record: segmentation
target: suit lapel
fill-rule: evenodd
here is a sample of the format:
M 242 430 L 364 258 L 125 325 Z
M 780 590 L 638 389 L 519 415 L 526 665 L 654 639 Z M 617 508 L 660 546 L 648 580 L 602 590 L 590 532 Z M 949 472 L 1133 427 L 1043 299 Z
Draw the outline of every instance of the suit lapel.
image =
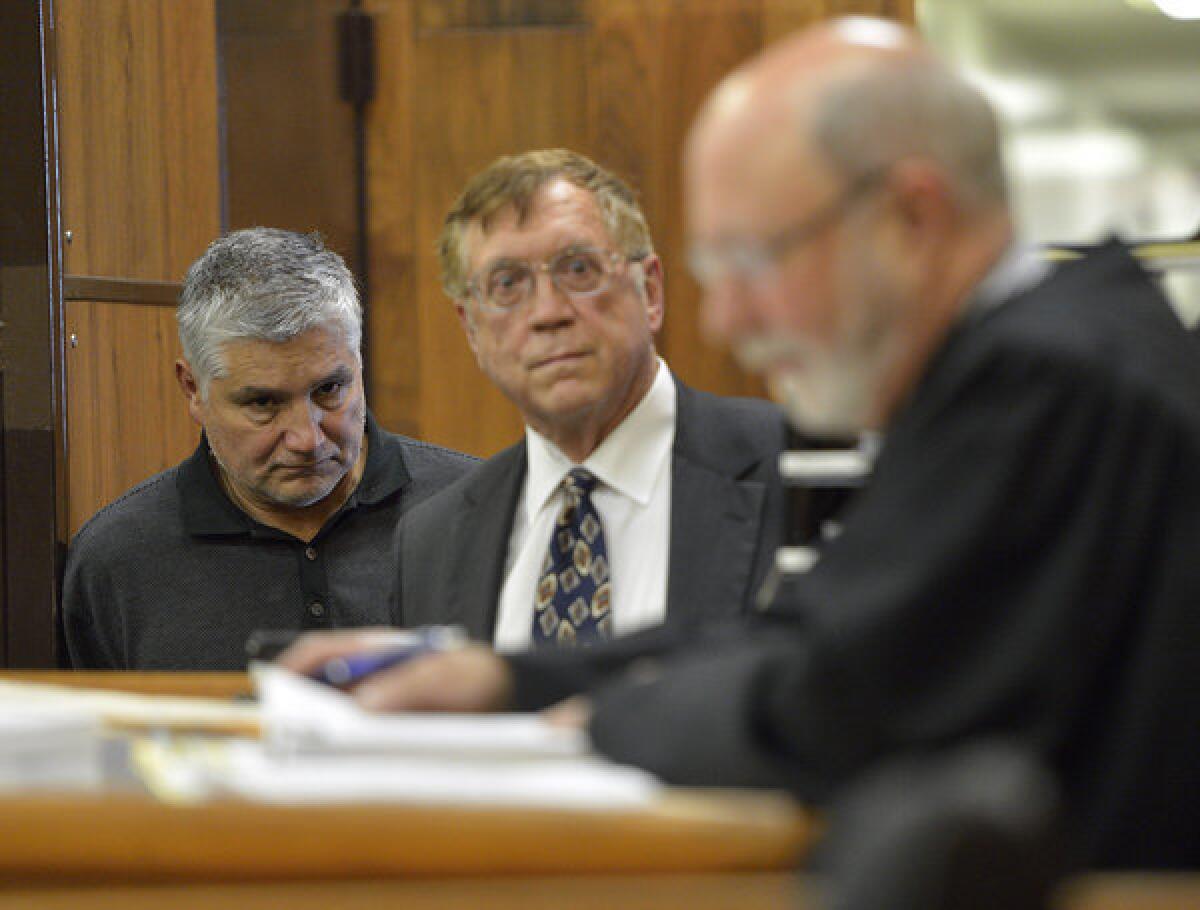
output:
M 677 455 L 673 467 L 671 534 L 667 598 L 669 618 L 708 621 L 740 615 L 745 602 L 757 548 L 758 531 L 766 487 L 762 482 L 732 480 Z
M 667 600 L 669 618 L 704 621 L 737 616 L 742 612 L 754 568 L 767 485 L 757 480 L 739 479 L 752 465 L 731 462 L 714 464 L 714 454 L 721 446 L 705 444 L 710 433 L 720 431 L 704 407 L 704 399 L 678 383 L 677 425 L 672 468 L 672 512 Z
M 447 546 L 460 546 L 462 558 L 454 562 L 462 568 L 449 581 L 449 602 L 452 613 L 473 639 L 492 642 L 505 561 L 517 500 L 526 468 L 525 446 L 523 442 L 497 455 L 477 473 L 475 482 L 464 492 L 463 503 Z

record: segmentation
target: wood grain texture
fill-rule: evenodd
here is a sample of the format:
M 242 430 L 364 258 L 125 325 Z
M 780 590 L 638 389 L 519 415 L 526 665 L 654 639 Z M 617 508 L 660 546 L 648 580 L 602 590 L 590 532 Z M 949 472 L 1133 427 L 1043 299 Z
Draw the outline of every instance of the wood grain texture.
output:
M 653 16 L 639 14 L 638 4 L 605 4 L 597 10 L 609 30 L 619 29 L 626 35 L 625 46 L 632 47 L 638 33 L 648 32 L 647 51 L 661 75 L 655 80 L 656 94 L 644 101 L 647 107 L 639 119 L 654 126 L 653 139 L 642 152 L 647 177 L 642 189 L 667 275 L 667 316 L 659 348 L 677 376 L 697 387 L 726 394 L 747 395 L 761 394 L 760 384 L 737 367 L 727 353 L 709 345 L 702 337 L 699 321 L 700 292 L 686 270 L 686 241 L 680 167 L 680 157 L 688 127 L 706 96 L 727 72 L 761 48 L 762 0 L 745 0 L 717 5 L 676 0 L 656 7 Z M 622 11 L 621 19 L 611 17 Z
M 417 4 L 418 30 L 425 30 L 519 28 L 576 26 L 587 24 L 582 9 L 586 0 L 433 0 Z
M 64 247 L 64 270 L 75 277 L 175 283 L 220 230 L 215 22 L 213 0 L 62 0 L 57 4 L 59 109 L 63 228 L 73 236 Z M 140 480 L 182 458 L 195 444 L 197 434 L 188 419 L 172 375 L 177 348 L 173 308 L 92 301 L 71 301 L 65 305 L 65 346 L 66 394 L 67 533 L 73 535 L 87 517 Z
M 489 31 L 424 32 L 416 41 L 416 79 L 419 86 L 439 86 L 438 93 L 418 93 L 415 113 L 416 137 L 414 155 L 416 298 L 418 304 L 419 414 L 421 435 L 449 447 L 488 456 L 517 438 L 522 424 L 513 406 L 480 374 L 449 301 L 442 295 L 435 246 L 444 214 L 468 177 L 499 155 L 545 146 L 582 147 L 587 137 L 586 32 L 530 28 Z
M 399 906 L 409 910 L 578 910 L 659 910 L 676 907 L 691 910 L 814 910 L 828 905 L 820 879 L 789 873 L 754 873 L 734 875 L 561 876 L 412 879 L 408 880 L 214 883 L 202 882 L 141 884 L 9 885 L 0 894 L 0 910 L 161 910 L 209 910 L 214 907 L 241 910 L 373 910 Z M 1086 875 L 1068 881 L 1049 902 L 1050 910 L 1180 910 L 1200 906 L 1200 876 L 1189 874 L 1148 874 Z
M 224 129 L 227 173 L 228 225 L 229 230 L 262 225 L 303 232 L 320 231 L 328 248 L 338 252 L 354 269 L 356 223 L 353 108 L 340 98 L 338 78 L 337 16 L 347 8 L 346 0 L 219 0 L 219 36 L 225 87 Z
M 417 145 L 414 109 L 419 93 L 415 84 L 414 12 L 408 0 L 392 0 L 385 6 L 372 7 L 375 21 L 377 94 L 367 109 L 370 260 L 372 300 L 367 329 L 371 336 L 371 409 L 387 428 L 413 436 L 420 435 L 420 387 L 419 310 L 416 289 L 416 171 L 414 165 Z
M 186 806 L 165 805 L 144 797 L 117 795 L 24 795 L 0 800 L 0 877 L 9 885 L 18 880 L 60 884 L 70 881 L 258 881 L 502 875 L 749 873 L 793 868 L 813 841 L 816 828 L 810 816 L 778 794 L 671 795 L 644 809 L 607 811 L 388 804 L 273 805 L 229 800 Z
M 667 274 L 667 317 L 658 346 L 678 376 L 698 387 L 726 394 L 762 394 L 762 385 L 702 339 L 698 322 L 699 292 L 686 272 L 679 155 L 689 122 L 712 86 L 731 68 L 789 30 L 838 14 L 867 11 L 912 20 L 912 0 L 593 0 L 552 9 L 536 0 L 440 3 L 435 0 L 382 0 L 373 6 L 379 36 L 380 94 L 373 106 L 370 123 L 372 271 L 375 278 L 372 332 L 373 407 L 384 425 L 486 457 L 519 438 L 520 420 L 514 409 L 479 372 L 448 301 L 441 292 L 434 244 L 445 212 L 467 178 L 499 154 L 562 145 L 587 153 L 627 178 L 639 192 Z
M 351 881 L 136 884 L 7 886 L 0 894 L 0 910 L 161 910 L 210 910 L 215 907 L 242 910 L 376 910 L 386 907 L 402 907 L 406 910 L 523 910 L 662 910 L 667 907 L 694 910 L 814 910 L 827 906 L 821 880 L 789 873 L 757 873 L 734 875 L 693 875 L 502 877 Z M 1189 874 L 1126 874 L 1120 875 L 1088 874 L 1065 883 L 1048 906 L 1053 910 L 1180 910 L 1200 906 L 1200 876 Z
M 228 699 L 253 693 L 253 686 L 247 673 L 233 672 L 137 672 L 115 671 L 52 671 L 0 671 L 0 680 L 140 694 Z
M 161 306 L 176 307 L 182 286 L 179 282 L 166 282 L 130 281 L 124 279 L 87 276 L 63 275 L 63 300 L 82 300 L 122 302 Z
M 540 877 L 464 877 L 362 881 L 335 880 L 298 883 L 210 883 L 68 886 L 7 887 L 0 894 L 0 910 L 163 910 L 212 910 L 217 907 L 238 910 L 376 910 L 389 907 L 411 910 L 659 910 L 681 908 L 688 910 L 815 910 L 819 905 L 815 893 L 809 899 L 795 875 L 788 873 L 759 873 L 734 875 L 556 876 Z
M 212 0 L 61 0 L 57 4 L 63 229 L 73 234 L 64 251 L 64 270 L 73 274 L 175 282 L 220 230 L 215 25 Z
M 199 433 L 186 412 L 185 402 L 174 378 L 174 361 L 180 354 L 173 309 L 167 307 L 88 301 L 69 301 L 64 305 L 67 338 L 66 363 L 68 424 L 67 454 L 68 476 L 69 532 L 72 536 L 94 512 L 145 478 L 183 459 L 197 446 Z

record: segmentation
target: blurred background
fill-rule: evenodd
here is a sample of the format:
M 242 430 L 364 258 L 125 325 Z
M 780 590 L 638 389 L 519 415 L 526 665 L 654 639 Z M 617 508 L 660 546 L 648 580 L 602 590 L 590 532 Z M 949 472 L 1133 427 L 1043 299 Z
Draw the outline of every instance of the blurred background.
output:
M 1012 200 L 1027 238 L 1042 244 L 1094 243 L 1115 232 L 1132 241 L 1200 239 L 1200 19 L 1200 4 L 1192 0 L 950 0 L 919 0 L 915 9 L 919 27 L 944 56 L 957 62 L 995 103 L 1006 125 L 1006 160 L 1014 191 Z M 1169 294 L 1189 324 L 1200 318 L 1200 253 L 1160 259 Z

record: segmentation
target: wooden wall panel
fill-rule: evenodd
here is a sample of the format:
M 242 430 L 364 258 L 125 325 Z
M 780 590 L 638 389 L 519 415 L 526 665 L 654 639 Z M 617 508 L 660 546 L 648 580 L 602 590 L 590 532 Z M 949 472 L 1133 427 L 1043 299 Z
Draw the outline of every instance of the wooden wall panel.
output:
M 419 301 L 420 435 L 464 451 L 490 454 L 517 437 L 522 426 L 514 409 L 479 372 L 450 303 L 441 292 L 435 246 L 442 218 L 467 177 L 497 156 L 546 145 L 583 146 L 587 136 L 586 47 L 586 32 L 560 27 L 504 29 L 492 32 L 475 29 L 425 30 L 416 43 L 416 85 L 438 86 L 441 97 L 455 99 L 453 104 L 439 103 L 434 93 L 420 93 L 416 112 L 415 191 L 417 280 L 415 304 Z M 380 348 L 389 342 L 378 338 Z
M 72 536 L 94 511 L 143 479 L 184 458 L 196 447 L 200 433 L 187 414 L 184 398 L 174 378 L 174 363 L 180 352 L 172 307 L 72 300 L 66 304 L 66 374 L 71 411 L 68 432 L 70 490 L 69 529 Z
M 912 0 L 575 0 L 550 4 L 544 0 L 379 0 L 368 6 L 377 18 L 381 92 L 371 110 L 371 225 L 374 310 L 371 319 L 375 411 L 386 425 L 476 454 L 489 455 L 518 438 L 521 423 L 514 410 L 480 375 L 439 283 L 433 246 L 445 211 L 467 177 L 498 154 L 545 146 L 568 146 L 593 156 L 630 180 L 638 190 L 667 273 L 667 318 L 659 348 L 678 375 L 696 386 L 728 394 L 761 394 L 759 381 L 742 373 L 725 353 L 707 346 L 698 331 L 698 290 L 687 275 L 678 159 L 688 124 L 706 93 L 728 70 L 789 30 L 838 14 L 864 12 L 912 20 Z
M 221 62 L 224 71 L 227 226 L 229 230 L 262 225 L 304 232 L 319 230 L 327 246 L 340 254 L 355 269 L 356 206 L 353 107 L 339 97 L 337 15 L 348 7 L 346 0 L 219 0 L 217 5 Z
M 213 0 L 58 0 L 56 14 L 59 45 L 58 76 L 63 229 L 73 236 L 64 249 L 64 270 L 69 273 L 177 282 L 190 263 L 218 233 L 220 227 L 215 26 Z
M 213 0 L 57 0 L 56 9 L 64 273 L 111 279 L 113 288 L 131 284 L 129 300 L 139 299 L 137 282 L 176 282 L 221 230 L 221 184 L 219 167 L 216 26 Z M 77 347 L 65 344 L 66 402 L 67 527 L 59 529 L 67 538 L 94 511 L 138 481 L 181 459 L 194 445 L 195 439 L 172 378 L 176 342 L 172 308 L 134 303 L 99 303 L 71 300 L 65 308 L 66 338 L 75 335 Z
M 415 69 L 414 19 L 407 0 L 393 0 L 375 10 L 376 58 L 376 97 L 367 110 L 367 154 L 370 230 L 371 311 L 368 315 L 372 361 L 370 406 L 379 420 L 392 430 L 414 436 L 421 435 L 419 408 L 421 383 L 419 345 L 420 321 L 417 289 L 416 180 Z
M 909 23 L 915 22 L 914 0 L 763 0 L 763 38 L 764 44 L 777 40 L 790 32 L 818 21 L 844 15 L 869 15 L 890 18 Z
M 659 74 L 653 81 L 654 93 L 643 95 L 637 123 L 629 125 L 632 133 L 654 137 L 640 152 L 643 160 L 638 169 L 627 167 L 622 171 L 638 182 L 667 276 L 667 317 L 658 348 L 677 376 L 697 387 L 729 394 L 761 394 L 760 382 L 739 369 L 728 354 L 705 343 L 698 322 L 699 291 L 687 272 L 679 157 L 689 124 L 708 92 L 727 72 L 762 46 L 762 12 L 760 0 L 718 4 L 680 0 L 650 6 L 627 1 L 595 4 L 598 31 L 625 34 L 625 47 L 642 37 Z M 624 84 L 617 74 L 628 67 L 618 59 L 613 61 L 614 77 L 597 84 L 597 92 L 610 94 L 618 105 L 622 91 L 636 91 L 637 86 Z M 596 145 L 602 161 L 614 142 L 602 132 Z M 610 40 L 603 54 L 610 57 L 617 43 Z

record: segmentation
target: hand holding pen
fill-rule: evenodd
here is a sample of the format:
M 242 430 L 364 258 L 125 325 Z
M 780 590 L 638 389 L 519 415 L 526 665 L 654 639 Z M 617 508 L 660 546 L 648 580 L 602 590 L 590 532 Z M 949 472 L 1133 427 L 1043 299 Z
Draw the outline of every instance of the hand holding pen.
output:
M 429 628 L 408 631 L 371 629 L 305 633 L 278 658 L 278 663 L 294 672 L 326 680 L 349 692 L 362 707 L 376 711 L 424 711 L 483 712 L 509 709 L 512 700 L 514 680 L 507 662 L 484 645 L 469 643 L 461 629 Z M 332 683 L 334 678 L 348 680 L 342 683 Z M 345 668 L 334 661 L 346 661 Z
M 349 688 L 374 674 L 398 665 L 424 654 L 449 651 L 466 645 L 466 635 L 460 627 L 431 626 L 410 630 L 397 630 L 379 638 L 379 645 L 355 653 L 338 656 L 326 660 L 309 673 L 312 678 L 338 688 Z

